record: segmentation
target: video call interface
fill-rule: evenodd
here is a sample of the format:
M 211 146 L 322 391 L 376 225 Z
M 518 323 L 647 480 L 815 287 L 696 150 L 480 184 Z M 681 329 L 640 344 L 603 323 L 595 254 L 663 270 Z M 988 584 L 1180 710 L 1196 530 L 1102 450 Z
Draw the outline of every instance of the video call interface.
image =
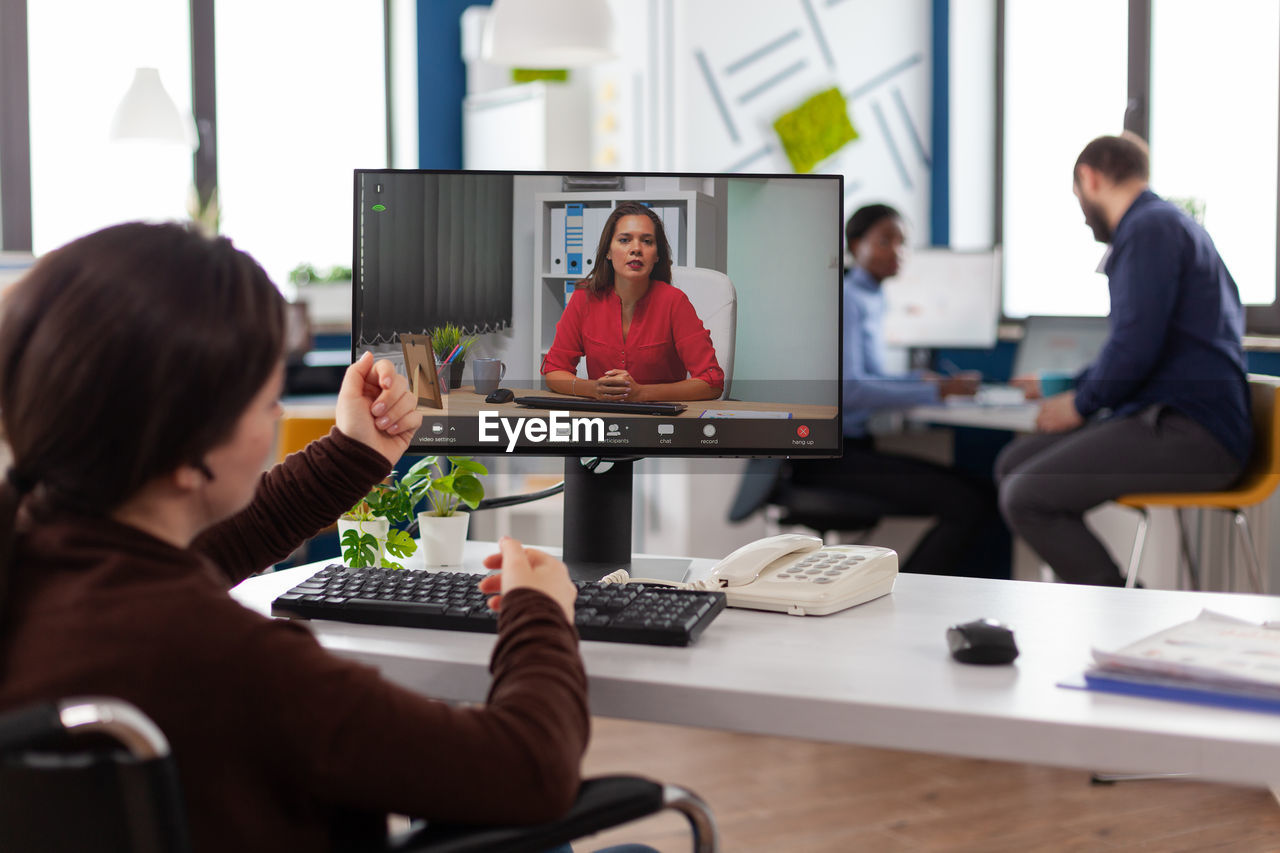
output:
M 842 178 L 837 175 L 634 174 L 360 170 L 355 173 L 353 358 L 369 350 L 407 376 L 424 419 L 410 452 L 490 455 L 509 453 L 549 455 L 832 456 L 840 453 L 841 303 L 843 263 Z

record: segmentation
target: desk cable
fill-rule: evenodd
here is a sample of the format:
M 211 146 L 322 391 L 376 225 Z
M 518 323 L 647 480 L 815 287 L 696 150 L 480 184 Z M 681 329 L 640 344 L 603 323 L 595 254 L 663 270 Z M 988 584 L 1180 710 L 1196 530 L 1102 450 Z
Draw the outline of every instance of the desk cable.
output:
M 555 496 L 562 493 L 565 487 L 564 480 L 545 489 L 529 493 L 484 499 L 473 509 L 463 504 L 457 508 L 459 512 L 473 512 L 519 505 Z M 593 457 L 580 464 L 589 471 L 594 471 L 603 464 L 621 461 L 634 461 L 643 457 Z M 406 529 L 408 536 L 416 536 L 420 530 L 416 516 Z
M 659 586 L 700 591 L 721 591 L 728 585 L 722 578 L 708 578 L 696 581 L 684 582 L 638 577 L 631 577 L 628 571 L 624 569 L 618 569 L 598 579 L 600 583 L 610 584 L 641 583 L 648 585 Z

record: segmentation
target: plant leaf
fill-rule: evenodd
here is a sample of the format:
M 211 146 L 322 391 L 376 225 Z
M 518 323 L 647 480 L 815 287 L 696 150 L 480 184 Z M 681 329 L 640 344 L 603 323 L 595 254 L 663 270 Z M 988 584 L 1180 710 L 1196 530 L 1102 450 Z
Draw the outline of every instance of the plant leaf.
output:
M 386 551 L 397 557 L 406 558 L 415 553 L 417 549 L 417 542 L 404 530 L 396 529 L 389 531 L 386 543 Z
M 426 476 L 430 474 L 430 468 L 438 461 L 438 456 L 427 456 L 420 460 L 408 469 L 402 482 L 414 483 Z
M 341 542 L 344 562 L 349 566 L 356 568 L 370 567 L 376 564 L 377 556 L 377 539 L 372 534 L 362 533 L 354 529 L 349 529 L 342 535 Z
M 454 480 L 454 489 L 459 498 L 466 504 L 474 509 L 484 497 L 484 487 L 480 480 L 469 474 L 462 474 Z
M 488 474 L 487 468 L 481 463 L 470 457 L 447 457 L 456 470 L 458 470 L 483 475 Z

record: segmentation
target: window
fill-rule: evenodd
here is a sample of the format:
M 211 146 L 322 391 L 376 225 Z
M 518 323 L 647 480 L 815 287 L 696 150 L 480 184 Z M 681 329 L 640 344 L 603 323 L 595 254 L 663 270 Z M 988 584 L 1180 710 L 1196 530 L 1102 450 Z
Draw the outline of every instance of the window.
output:
M 1073 163 L 1086 142 L 1099 135 L 1122 131 L 1127 95 L 1127 5 L 1113 0 L 1079 0 L 1070 4 L 1045 3 L 1040 0 L 1005 0 L 1003 197 L 1004 313 L 1012 318 L 1033 315 L 1106 315 L 1109 304 L 1105 278 L 1095 272 L 1105 248 L 1094 241 L 1071 189 Z
M 1228 0 L 1208 7 L 1193 0 L 1151 0 L 1147 3 L 1091 0 L 1066 7 L 1025 0 L 1003 0 L 1004 56 L 1002 239 L 1005 255 L 1004 312 L 1013 318 L 1032 314 L 1101 315 L 1109 310 L 1104 277 L 1081 272 L 1095 268 L 1102 252 L 1089 235 L 1070 189 L 1070 166 L 1085 143 L 1096 135 L 1120 132 L 1129 105 L 1132 127 L 1141 127 L 1151 146 L 1151 186 L 1158 194 L 1198 211 L 1234 276 L 1249 311 L 1250 329 L 1280 331 L 1280 305 L 1277 301 L 1277 126 L 1280 122 L 1280 6 L 1245 0 Z
M 216 13 L 218 158 L 221 231 L 259 260 L 273 280 L 284 287 L 290 270 L 304 261 L 320 268 L 351 265 L 353 169 L 387 166 L 383 15 L 382 0 L 329 0 L 319 3 L 260 0 L 254 3 L 218 3 Z
M 1225 0 L 1209 5 L 1193 0 L 1157 0 L 1152 6 L 1151 61 L 1151 164 L 1153 189 L 1168 199 L 1191 199 L 1203 207 L 1203 222 L 1231 271 L 1245 303 L 1270 305 L 1276 298 L 1277 173 L 1278 73 L 1280 66 L 1280 4 L 1241 0 Z
M 111 141 L 108 136 L 113 115 L 129 87 L 136 67 L 156 67 L 166 90 L 183 115 L 191 115 L 191 92 L 188 12 L 186 3 L 102 3 L 89 0 L 44 0 L 28 3 L 28 22 L 33 249 L 38 255 L 77 237 L 110 224 L 133 219 L 184 218 L 193 175 L 191 150 L 180 145 L 129 140 Z
M 219 2 L 216 7 L 217 148 L 221 231 L 256 257 L 282 287 L 292 267 L 306 261 L 321 267 L 351 264 L 353 169 L 385 167 L 387 155 L 385 49 L 382 0 L 329 0 L 309 4 L 293 0 L 261 0 L 252 4 Z M 33 249 L 38 254 L 106 225 L 132 219 L 186 219 L 193 178 L 192 151 L 180 145 L 108 140 L 109 124 L 138 67 L 155 67 L 181 115 L 191 116 L 191 28 L 188 4 L 146 0 L 107 4 L 86 0 L 45 0 L 28 4 Z

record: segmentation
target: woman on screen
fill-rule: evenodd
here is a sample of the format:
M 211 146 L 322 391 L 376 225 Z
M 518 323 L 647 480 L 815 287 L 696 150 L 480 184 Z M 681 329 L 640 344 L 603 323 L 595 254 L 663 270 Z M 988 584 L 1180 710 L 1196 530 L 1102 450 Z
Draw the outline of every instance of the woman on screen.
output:
M 93 233 L 43 257 L 7 294 L 0 324 L 0 412 L 14 462 L 0 486 L 0 710 L 79 695 L 111 695 L 131 702 L 155 721 L 173 746 L 195 850 L 329 850 L 335 829 L 357 814 L 384 828 L 386 811 L 461 822 L 535 822 L 560 816 L 575 798 L 589 727 L 585 677 L 572 617 L 576 591 L 562 562 L 506 538 L 485 565 L 503 570 L 479 583 L 500 615 L 487 704 L 475 707 L 449 706 L 384 680 L 376 670 L 328 653 L 304 626 L 251 612 L 226 594 L 229 586 L 287 556 L 385 477 L 421 423 L 405 379 L 367 353 L 347 370 L 335 406 L 336 429 L 265 473 L 282 409 L 284 302 L 260 265 L 225 239 L 209 239 L 181 226 L 132 223 Z
M 723 392 L 724 374 L 717 361 L 710 335 L 684 293 L 671 285 L 671 252 L 661 220 L 651 209 L 635 201 L 619 203 L 602 229 L 593 272 L 574 291 L 556 328 L 556 336 L 541 368 L 549 388 L 559 393 L 610 401 L 678 401 L 716 399 Z M 588 379 L 576 377 L 577 364 L 586 356 Z

